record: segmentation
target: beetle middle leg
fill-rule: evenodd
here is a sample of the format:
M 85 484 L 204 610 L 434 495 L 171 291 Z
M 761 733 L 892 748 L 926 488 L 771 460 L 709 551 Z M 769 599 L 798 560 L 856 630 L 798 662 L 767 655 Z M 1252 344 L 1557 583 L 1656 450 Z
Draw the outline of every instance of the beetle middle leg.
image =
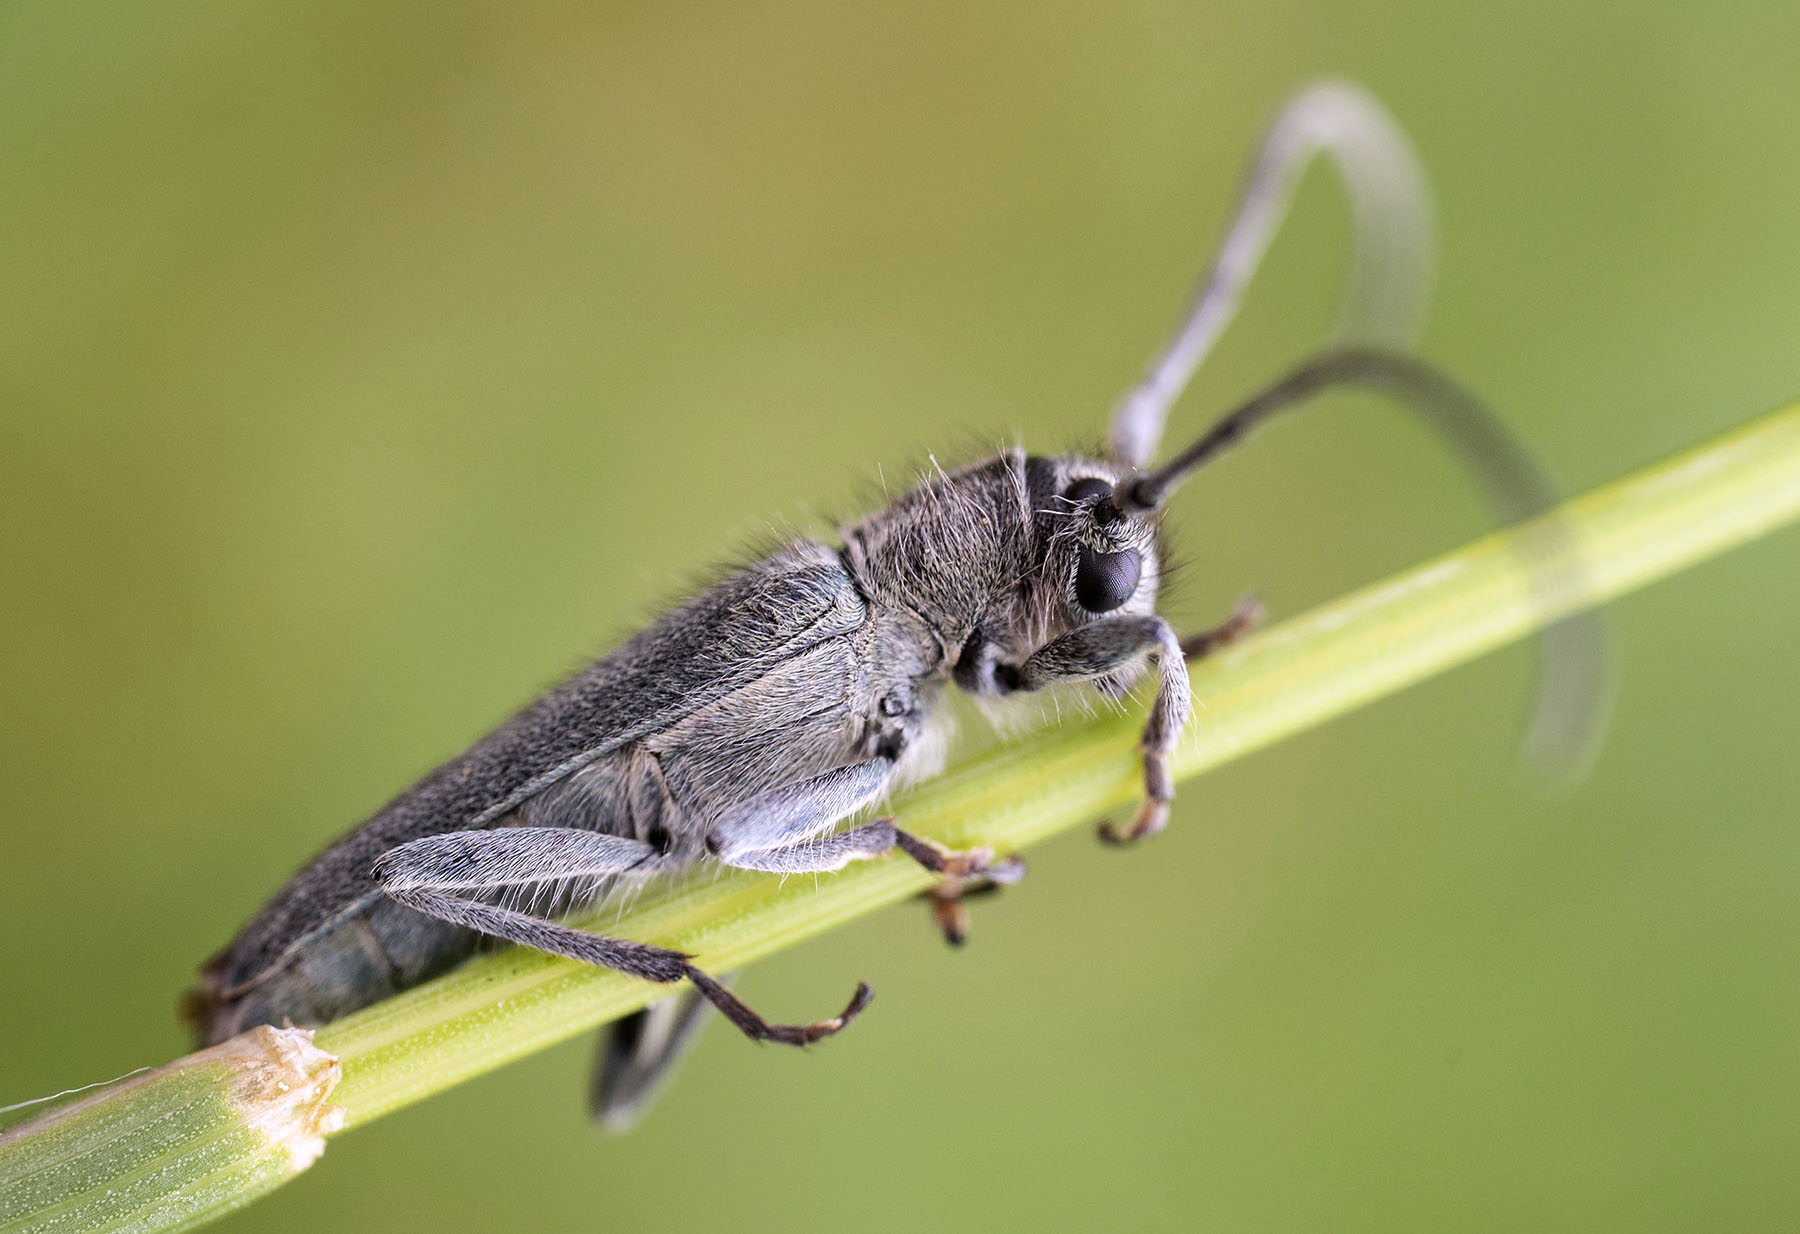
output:
M 892 761 L 880 757 L 768 792 L 727 812 L 708 830 L 707 847 L 720 860 L 735 867 L 786 874 L 835 871 L 852 861 L 882 856 L 896 847 L 926 869 L 944 877 L 932 893 L 934 915 L 949 941 L 959 945 L 966 936 L 966 921 L 959 907 L 962 894 L 979 886 L 1020 881 L 1025 865 L 1015 857 L 996 860 L 991 848 L 951 851 L 895 827 L 892 819 L 880 818 L 840 833 L 820 834 L 829 826 L 877 798 L 892 772 Z
M 678 950 L 594 934 L 483 901 L 477 896 L 515 886 L 653 872 L 662 854 L 640 841 L 573 828 L 508 827 L 441 834 L 411 841 L 386 852 L 377 861 L 374 874 L 388 896 L 413 910 L 483 934 L 656 982 L 672 983 L 686 978 L 736 1026 L 753 1039 L 796 1045 L 810 1044 L 843 1029 L 868 1003 L 872 991 L 861 983 L 843 1012 L 829 1019 L 801 1025 L 770 1024 Z
M 984 847 L 960 852 L 951 851 L 903 831 L 895 830 L 895 844 L 926 869 L 945 877 L 922 896 L 930 903 L 933 919 L 947 942 L 953 946 L 962 946 L 967 940 L 968 913 L 963 901 L 973 896 L 992 893 L 1002 886 L 1019 882 L 1025 874 L 1024 862 L 1016 856 L 996 860 L 992 850 Z

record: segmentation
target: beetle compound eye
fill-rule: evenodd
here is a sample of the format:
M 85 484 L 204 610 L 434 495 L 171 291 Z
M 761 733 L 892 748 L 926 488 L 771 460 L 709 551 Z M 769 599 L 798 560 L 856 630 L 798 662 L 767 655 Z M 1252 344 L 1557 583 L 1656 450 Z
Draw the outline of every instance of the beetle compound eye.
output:
M 1084 546 L 1080 551 L 1075 582 L 1076 599 L 1083 608 L 1091 612 L 1110 612 L 1124 605 L 1136 591 L 1141 571 L 1141 554 L 1136 549 L 1126 549 L 1113 553 L 1103 553 Z

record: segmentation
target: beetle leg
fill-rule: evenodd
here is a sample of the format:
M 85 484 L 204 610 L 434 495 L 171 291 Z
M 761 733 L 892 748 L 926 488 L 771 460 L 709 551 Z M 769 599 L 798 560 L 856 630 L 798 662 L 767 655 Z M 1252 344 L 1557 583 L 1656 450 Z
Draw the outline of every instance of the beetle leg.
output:
M 884 855 L 895 847 L 896 832 L 890 819 L 878 819 L 857 827 L 786 847 L 756 850 L 733 857 L 729 863 L 739 868 L 784 874 L 829 872 L 841 869 L 852 861 L 868 859 Z
M 518 826 L 457 831 L 427 836 L 398 845 L 380 855 L 373 874 L 391 896 L 414 887 L 446 892 L 461 890 L 491 891 L 503 888 L 581 878 L 598 878 L 654 872 L 661 855 L 658 849 L 637 840 L 578 828 Z
M 838 1016 L 804 1025 L 772 1025 L 734 996 L 725 986 L 690 964 L 685 973 L 700 992 L 742 1032 L 754 1040 L 801 1046 L 810 1044 L 841 1031 L 867 1007 L 873 996 L 871 987 L 865 982 L 859 982 L 851 1000 Z
M 1160 682 L 1139 744 L 1143 752 L 1145 799 L 1131 825 L 1121 833 L 1104 823 L 1100 835 L 1109 842 L 1130 843 L 1163 829 L 1174 790 L 1165 760 L 1178 738 L 1191 707 L 1191 694 L 1182 646 L 1167 621 L 1156 615 L 1119 615 L 1103 617 L 1052 640 L 1029 656 L 1017 671 L 1017 689 L 1034 690 L 1060 684 L 1107 679 L 1147 656 L 1154 661 Z
M 589 1113 L 610 1132 L 621 1133 L 631 1128 L 644 1114 L 707 1022 L 707 1002 L 698 987 L 690 987 L 601 1028 L 589 1089 Z M 731 986 L 737 973 L 720 973 L 719 984 Z
M 1144 738 L 1147 797 L 1133 823 L 1122 831 L 1109 821 L 1101 823 L 1097 833 L 1103 842 L 1117 846 L 1127 846 L 1163 829 L 1167 822 L 1168 804 L 1173 795 L 1173 785 L 1165 764 L 1165 756 L 1173 741 L 1159 750 L 1152 742 L 1151 729 L 1147 727 Z M 1232 614 L 1223 623 L 1181 640 L 1180 649 L 1184 660 L 1198 659 L 1218 651 L 1244 637 L 1261 623 L 1265 612 L 1260 603 L 1251 596 L 1239 601 Z
M 719 860 L 736 867 L 784 874 L 835 871 L 855 860 L 878 857 L 897 847 L 925 868 L 945 877 L 934 893 L 934 915 L 952 942 L 961 943 L 967 927 L 957 905 L 963 889 L 980 882 L 1018 882 L 1025 870 L 1017 857 L 996 861 L 990 848 L 955 853 L 896 829 L 891 819 L 877 819 L 840 833 L 819 834 L 839 819 L 860 809 L 879 795 L 892 772 L 891 760 L 877 758 L 769 791 L 724 813 L 708 831 L 706 845 Z
M 871 996 L 868 985 L 860 985 L 842 1014 L 802 1026 L 769 1024 L 678 950 L 593 934 L 472 897 L 513 886 L 622 873 L 653 864 L 658 851 L 640 842 L 578 829 L 514 827 L 450 833 L 408 842 L 386 852 L 377 860 L 374 875 L 390 898 L 418 912 L 482 934 L 656 982 L 672 983 L 686 978 L 745 1034 L 757 1040 L 804 1046 L 839 1031 L 866 1006 Z
M 835 870 L 855 858 L 880 855 L 892 846 L 892 835 L 864 828 L 819 840 L 837 822 L 852 815 L 875 800 L 885 788 L 893 767 L 891 760 L 876 758 L 772 789 L 725 809 L 706 830 L 704 841 L 707 851 L 727 865 L 790 872 Z M 796 850 L 779 865 L 766 864 L 773 859 L 765 855 L 782 850 Z M 804 864 L 808 852 L 821 864 Z
M 1146 728 L 1144 740 L 1147 798 L 1132 824 L 1122 831 L 1109 821 L 1101 824 L 1097 832 L 1103 842 L 1117 846 L 1127 846 L 1163 829 L 1167 822 L 1169 802 L 1173 795 L 1173 784 L 1166 767 L 1165 755 L 1173 745 L 1172 737 L 1161 749 L 1153 743 L 1151 728 Z M 1230 617 L 1217 626 L 1181 640 L 1180 649 L 1184 660 L 1198 659 L 1218 651 L 1242 638 L 1262 622 L 1264 614 L 1261 604 L 1251 596 L 1239 601 Z
M 927 870 L 944 875 L 949 881 L 971 884 L 984 882 L 1011 884 L 1022 880 L 1025 868 L 1022 860 L 1015 856 L 996 860 L 993 849 L 983 846 L 965 850 L 951 850 L 896 828 L 895 842 L 906 854 Z
M 966 940 L 967 914 L 960 904 L 966 893 L 996 889 L 998 884 L 1018 882 L 1024 875 L 1024 863 L 1016 857 L 995 861 L 991 848 L 951 851 L 895 828 L 891 819 L 883 818 L 852 829 L 781 848 L 756 850 L 734 856 L 730 863 L 741 868 L 786 874 L 835 871 L 854 860 L 881 856 L 897 847 L 929 871 L 945 876 L 926 895 L 932 902 L 933 916 L 949 942 L 959 946 Z
M 968 914 L 963 902 L 968 897 L 997 891 L 999 886 L 1020 882 L 1025 874 L 1025 864 L 1017 855 L 996 860 L 992 849 L 985 847 L 959 851 L 952 851 L 896 828 L 895 843 L 910 857 L 927 870 L 944 875 L 944 879 L 922 895 L 930 902 L 934 921 L 950 945 L 961 946 L 967 939 Z
M 1230 616 L 1221 624 L 1182 639 L 1181 646 L 1184 657 L 1190 661 L 1202 658 L 1242 639 L 1261 624 L 1266 613 L 1260 602 L 1250 595 L 1239 600 Z
M 1017 881 L 1024 873 L 1023 863 L 1016 858 L 1009 860 L 1006 877 L 998 879 L 991 877 L 962 880 L 946 879 L 921 895 L 929 903 L 933 920 L 948 944 L 959 947 L 966 943 L 970 917 L 965 903 L 970 899 L 997 893 L 1003 884 Z

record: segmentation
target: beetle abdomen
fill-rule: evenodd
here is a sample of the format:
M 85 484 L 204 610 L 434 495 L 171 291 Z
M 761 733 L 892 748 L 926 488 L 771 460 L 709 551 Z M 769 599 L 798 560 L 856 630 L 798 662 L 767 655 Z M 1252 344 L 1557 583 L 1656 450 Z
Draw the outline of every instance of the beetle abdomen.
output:
M 207 971 L 200 989 L 191 992 L 184 1010 L 206 1044 L 216 1043 L 259 1024 L 317 1026 L 356 1011 L 450 969 L 475 950 L 477 935 L 409 910 L 380 895 L 323 931 L 257 978 L 234 989 L 220 987 L 218 973 Z

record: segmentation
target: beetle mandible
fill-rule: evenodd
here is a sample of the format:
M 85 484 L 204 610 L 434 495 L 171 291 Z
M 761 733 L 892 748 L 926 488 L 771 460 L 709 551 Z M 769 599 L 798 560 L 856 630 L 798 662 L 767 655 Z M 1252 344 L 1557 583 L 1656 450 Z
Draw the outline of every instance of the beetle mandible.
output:
M 949 685 L 986 700 L 1087 683 L 1119 698 L 1148 667 L 1157 684 L 1142 736 L 1144 799 L 1133 820 L 1104 837 L 1128 844 L 1164 827 L 1173 788 L 1165 763 L 1191 710 L 1186 660 L 1238 637 L 1255 619 L 1245 607 L 1216 629 L 1183 640 L 1155 610 L 1164 559 L 1159 539 L 1163 503 L 1179 481 L 1254 425 L 1329 385 L 1375 385 L 1425 413 L 1476 466 L 1504 516 L 1545 508 L 1553 494 L 1505 431 L 1453 382 L 1403 352 L 1422 310 L 1431 259 L 1427 196 L 1408 143 L 1384 110 L 1355 86 L 1327 82 L 1301 91 L 1278 116 L 1249 170 L 1231 227 L 1178 332 L 1114 413 L 1108 456 L 1002 454 L 958 470 L 935 473 L 884 509 L 843 530 L 841 546 L 797 539 L 730 575 L 542 697 L 400 795 L 306 866 L 205 969 L 188 1011 L 207 1042 L 262 1024 L 320 1025 L 440 973 L 467 956 L 484 935 L 689 989 L 613 1026 L 596 1090 L 596 1112 L 624 1125 L 678 1054 L 708 1002 L 751 1038 L 803 1046 L 842 1030 L 870 1001 L 864 984 L 837 1016 L 806 1024 L 771 1024 L 678 951 L 582 931 L 555 920 L 556 911 L 706 862 L 779 873 L 830 871 L 898 849 L 941 876 L 933 910 L 951 942 L 962 940 L 964 891 L 1018 878 L 1022 865 L 987 851 L 947 852 L 880 817 L 838 830 L 904 781 L 933 773 L 941 753 L 939 697 Z M 1283 215 L 1300 172 L 1320 152 L 1331 154 L 1347 185 L 1359 237 L 1344 321 L 1362 342 L 1322 353 L 1248 401 L 1164 465 L 1150 467 L 1169 409 L 1224 327 Z M 1547 642 L 1540 722 L 1579 727 L 1592 635 L 1566 623 Z

